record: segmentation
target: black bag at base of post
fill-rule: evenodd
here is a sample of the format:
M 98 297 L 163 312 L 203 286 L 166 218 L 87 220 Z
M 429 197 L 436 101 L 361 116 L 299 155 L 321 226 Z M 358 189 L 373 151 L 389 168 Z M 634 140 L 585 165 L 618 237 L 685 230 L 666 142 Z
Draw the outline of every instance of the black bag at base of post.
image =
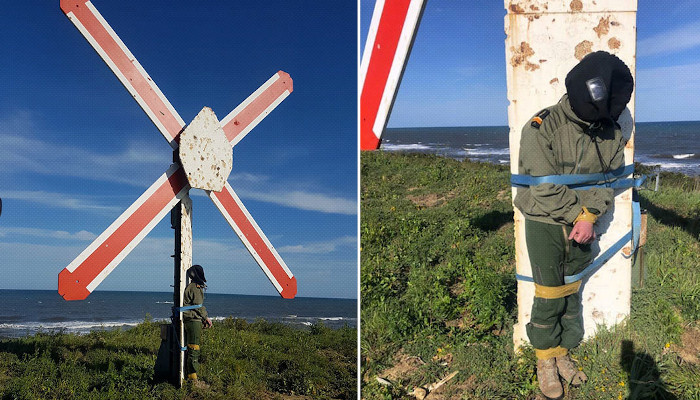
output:
M 180 375 L 178 370 L 180 350 L 175 330 L 172 324 L 161 324 L 161 341 L 154 369 L 154 381 L 157 382 L 169 381 L 179 387 L 180 381 Z

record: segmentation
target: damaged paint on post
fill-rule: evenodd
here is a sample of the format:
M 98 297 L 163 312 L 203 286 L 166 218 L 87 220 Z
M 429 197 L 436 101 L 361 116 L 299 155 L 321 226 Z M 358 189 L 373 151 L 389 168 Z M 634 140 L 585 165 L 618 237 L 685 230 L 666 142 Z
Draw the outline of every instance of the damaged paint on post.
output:
M 219 121 L 211 108 L 205 106 L 180 135 L 179 157 L 191 187 L 218 192 L 222 190 L 232 169 L 232 156 L 233 150 Z
M 520 0 L 518 1 L 505 1 L 505 7 L 508 13 L 518 14 L 535 13 L 545 14 L 574 13 L 629 12 L 636 12 L 637 4 L 637 0 L 595 0 L 591 1 L 571 0 Z
M 175 240 L 179 240 L 179 249 L 176 242 L 176 251 L 179 251 L 179 257 L 176 255 L 175 276 L 174 286 L 176 297 L 173 301 L 177 307 L 184 307 L 184 294 L 187 284 L 187 271 L 192 265 L 192 249 L 193 245 L 192 226 L 192 202 L 189 195 L 185 195 L 176 207 L 179 207 L 179 231 L 176 230 Z M 185 336 L 182 311 L 177 314 L 177 323 L 175 327 L 178 333 L 179 348 L 185 347 Z M 180 386 L 184 379 L 185 357 L 184 352 L 179 351 L 178 368 Z
M 565 92 L 564 79 L 569 71 L 588 53 L 603 50 L 613 53 L 626 62 L 635 77 L 636 0 L 598 0 L 591 2 L 576 0 L 547 0 L 504 1 L 507 14 L 505 18 L 507 79 L 509 105 L 508 110 L 511 173 L 518 174 L 520 137 L 522 128 L 531 117 L 543 108 L 555 104 Z M 630 314 L 631 260 L 625 259 L 620 251 L 595 274 L 584 281 L 582 291 L 585 338 L 594 336 L 598 325 L 610 326 L 620 322 Z M 617 191 L 613 210 L 602 217 L 596 225 L 600 240 L 593 245 L 595 253 L 604 250 L 629 231 L 631 220 L 631 189 Z M 534 284 L 518 280 L 518 321 L 514 327 L 514 345 L 516 349 L 528 341 L 524 326 L 529 322 L 534 295 Z M 516 269 L 519 274 L 531 276 L 531 268 L 525 242 L 523 215 L 515 208 Z M 634 95 L 619 120 L 623 133 L 629 140 L 625 150 L 625 164 L 633 163 L 634 141 Z M 513 198 L 518 193 L 514 187 Z

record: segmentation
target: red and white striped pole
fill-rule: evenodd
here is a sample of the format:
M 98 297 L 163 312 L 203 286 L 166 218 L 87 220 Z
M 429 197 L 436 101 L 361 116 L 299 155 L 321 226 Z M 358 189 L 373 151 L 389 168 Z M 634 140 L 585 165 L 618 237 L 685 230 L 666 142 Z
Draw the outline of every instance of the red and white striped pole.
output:
M 361 88 L 360 103 L 360 150 L 374 150 L 379 147 L 383 131 L 386 126 L 417 30 L 427 0 L 377 0 L 375 6 L 360 67 L 360 84 Z
M 61 9 L 106 63 L 124 86 L 145 112 L 172 147 L 177 148 L 176 138 L 185 125 L 183 120 L 134 56 L 90 1 L 82 0 L 60 0 Z

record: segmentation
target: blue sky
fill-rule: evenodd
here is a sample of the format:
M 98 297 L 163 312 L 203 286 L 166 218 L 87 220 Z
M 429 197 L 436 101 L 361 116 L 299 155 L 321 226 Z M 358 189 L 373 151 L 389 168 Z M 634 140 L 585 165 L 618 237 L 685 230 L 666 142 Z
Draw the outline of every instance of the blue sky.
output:
M 280 69 L 289 73 L 294 81 L 294 92 L 234 148 L 234 166 L 229 182 L 298 279 L 298 296 L 357 298 L 357 138 L 356 134 L 357 6 L 353 1 L 304 1 L 166 2 L 115 1 L 92 1 L 187 123 L 205 106 L 211 107 L 220 119 Z M 4 276 L 0 289 L 56 289 L 57 274 L 154 182 L 171 164 L 172 151 L 157 129 L 59 7 L 59 0 L 35 2 L 12 2 L 5 5 L 0 30 L 0 191 L 4 206 L 0 220 L 0 267 Z M 190 191 L 194 206 L 194 262 L 204 265 L 211 293 L 278 295 L 211 201 L 199 190 Z M 128 290 L 171 291 L 173 235 L 167 216 L 96 290 Z
M 505 11 L 503 1 L 488 1 L 428 0 L 419 30 L 387 127 L 507 125 L 506 73 L 503 22 Z M 697 0 L 663 1 L 639 0 L 637 19 L 637 71 L 636 118 L 638 122 L 659 121 L 700 120 L 700 103 L 698 96 L 700 89 L 700 4 Z M 360 0 L 361 51 L 363 51 L 375 0 Z

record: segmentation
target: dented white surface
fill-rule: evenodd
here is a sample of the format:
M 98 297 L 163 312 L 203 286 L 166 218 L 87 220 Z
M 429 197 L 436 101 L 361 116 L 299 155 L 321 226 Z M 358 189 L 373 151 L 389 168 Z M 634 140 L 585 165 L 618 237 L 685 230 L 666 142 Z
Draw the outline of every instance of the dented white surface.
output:
M 507 13 L 505 18 L 507 78 L 509 105 L 511 172 L 518 173 L 520 135 L 523 126 L 538 110 L 556 103 L 566 91 L 564 81 L 567 73 L 587 54 L 594 51 L 605 50 L 621 58 L 635 75 L 636 27 L 637 0 L 599 0 L 593 1 L 505 1 Z M 631 262 L 618 253 L 592 277 L 584 282 L 582 295 L 585 337 L 593 336 L 598 325 L 613 325 L 622 321 L 630 313 L 631 275 Z M 600 238 L 595 253 L 606 249 L 631 229 L 631 189 L 616 192 L 614 208 L 596 223 L 596 231 Z M 534 295 L 534 284 L 518 281 L 518 321 L 514 328 L 514 342 L 515 348 L 528 341 L 524 326 L 529 322 Z M 525 241 L 523 215 L 515 208 L 516 269 L 519 274 L 532 276 Z M 625 164 L 633 164 L 634 136 L 634 95 L 619 121 L 626 136 L 630 139 L 625 150 Z M 518 192 L 514 187 L 513 196 Z
M 186 175 L 191 187 L 221 192 L 232 169 L 232 149 L 220 123 L 213 111 L 208 107 L 204 107 L 189 125 L 185 129 L 180 136 L 179 156 Z

